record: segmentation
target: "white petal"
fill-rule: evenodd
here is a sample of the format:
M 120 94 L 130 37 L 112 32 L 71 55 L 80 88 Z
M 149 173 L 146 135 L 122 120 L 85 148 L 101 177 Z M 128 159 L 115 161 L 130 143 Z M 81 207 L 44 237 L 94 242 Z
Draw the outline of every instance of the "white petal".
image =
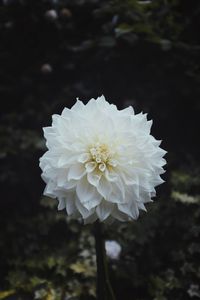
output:
M 156 176 L 158 177 L 154 178 L 153 182 L 154 186 L 155 187 L 165 182 L 160 176 Z
M 56 127 L 56 125 L 57 125 L 60 118 L 60 115 L 56 114 L 53 114 L 52 117 L 52 125 Z
M 75 162 L 77 158 L 76 156 L 69 156 L 69 154 L 65 153 L 66 154 L 62 154 L 59 159 L 57 164 L 58 168 L 63 167 L 64 167 L 73 161 Z
M 137 199 L 135 198 L 134 187 L 128 187 L 126 190 L 126 203 L 124 203 L 118 204 L 118 206 L 119 210 L 128 215 L 133 219 L 137 219 L 139 215 L 138 202 L 136 201 Z
M 101 176 L 98 174 L 92 173 L 88 173 L 87 176 L 88 182 L 92 185 L 96 187 L 98 186 Z
M 52 139 L 55 141 L 57 136 L 55 130 L 55 128 L 53 127 L 44 127 L 43 130 L 45 139 L 49 142 L 49 140 L 53 140 Z
M 137 185 L 138 183 L 137 172 L 134 172 L 134 170 L 131 170 L 131 167 L 128 171 L 127 169 L 122 172 L 121 171 L 121 176 L 126 185 L 132 185 L 136 183 Z
M 90 158 L 90 154 L 88 153 L 83 153 L 79 155 L 78 160 L 79 162 L 83 163 L 87 162 Z
M 102 221 L 106 220 L 111 213 L 114 207 L 114 205 L 113 204 L 108 202 L 108 201 L 103 200 L 97 207 L 96 210 L 96 212 L 100 220 L 101 221 Z
M 117 165 L 117 160 L 115 159 L 109 159 L 108 164 L 114 167 L 118 166 Z
M 101 163 L 99 166 L 99 170 L 102 172 L 104 172 L 106 168 L 106 167 L 105 163 Z
M 97 187 L 98 192 L 107 200 L 109 200 L 109 197 L 112 191 L 112 187 L 111 183 L 106 180 L 104 176 L 102 176 Z
M 115 206 L 112 212 L 112 214 L 113 218 L 114 218 L 120 221 L 125 222 L 123 221 L 128 221 L 129 219 L 127 215 L 120 211 L 119 210 L 117 206 Z
M 132 201 L 131 203 L 125 204 L 118 204 L 118 207 L 120 211 L 126 214 L 132 218 L 133 219 L 137 219 L 139 215 L 139 210 L 136 202 Z
M 104 95 L 101 95 L 101 96 L 97 98 L 96 102 L 101 105 L 108 104 L 108 103 L 105 99 Z
M 75 180 L 69 180 L 71 181 L 66 181 L 65 185 L 63 186 L 62 187 L 66 189 L 70 189 L 74 188 L 77 184 L 77 181 Z
M 70 115 L 71 110 L 65 107 L 62 112 L 61 115 L 62 116 L 66 118 L 71 116 Z
M 85 174 L 86 172 L 84 166 L 81 164 L 78 164 L 71 166 L 68 173 L 68 180 L 75 179 L 73 180 L 78 180 L 82 178 Z
M 95 162 L 89 162 L 85 164 L 86 171 L 89 173 L 94 171 L 97 166 L 97 163 Z
M 60 200 L 59 198 L 58 210 L 62 210 L 66 207 L 65 200 L 66 199 L 61 198 Z
M 140 190 L 139 194 L 139 198 L 137 199 L 137 203 L 145 203 L 152 202 L 151 197 L 155 196 L 154 193 L 155 192 L 149 192 L 142 190 Z
M 147 212 L 147 210 L 144 205 L 143 203 L 138 202 L 137 204 L 139 209 L 143 210 L 143 211 Z
M 89 201 L 84 203 L 83 206 L 89 210 L 93 209 L 93 208 L 98 206 L 102 199 L 102 196 L 98 193 L 97 193 L 93 196 L 92 200 Z
M 120 114 L 122 114 L 122 113 L 126 115 L 134 115 L 134 110 L 132 106 L 130 106 L 120 111 Z
M 109 201 L 113 203 L 124 203 L 125 201 L 125 197 L 124 188 L 122 184 L 121 187 L 118 181 L 117 184 L 115 183 L 112 184 L 112 192 L 109 197 Z
M 98 218 L 97 214 L 95 213 L 92 214 L 92 215 L 84 219 L 84 224 L 90 224 L 95 222 Z
M 75 193 L 73 193 L 69 194 L 66 198 L 66 210 L 68 214 L 68 215 L 72 215 L 76 213 L 77 209 L 75 203 Z
M 109 171 L 107 168 L 105 171 L 105 176 L 108 181 L 113 182 L 114 182 L 118 180 L 118 176 L 120 176 L 118 174 L 112 171 Z
M 81 204 L 86 208 L 89 210 L 94 207 L 98 205 L 101 201 L 102 197 L 97 191 L 95 187 L 88 183 L 87 179 L 85 178 L 82 179 L 82 180 L 78 182 L 76 190 L 77 194 Z
M 77 99 L 77 102 L 72 106 L 71 110 L 73 111 L 80 112 L 81 113 L 85 107 L 85 106 L 82 101 L 81 101 Z
M 94 208 L 89 210 L 83 206 L 79 199 L 76 197 L 75 201 L 76 205 L 77 208 L 81 215 L 82 215 L 83 219 L 86 219 L 87 218 L 94 213 L 95 209 L 94 211 Z
M 52 198 L 56 198 L 55 191 L 54 192 L 56 185 L 53 181 L 49 181 L 51 182 L 48 182 L 43 193 L 43 194 Z
M 60 169 L 59 172 L 57 171 L 58 172 L 57 179 L 57 186 L 60 187 L 65 187 L 68 180 L 67 179 L 68 170 L 66 169 Z

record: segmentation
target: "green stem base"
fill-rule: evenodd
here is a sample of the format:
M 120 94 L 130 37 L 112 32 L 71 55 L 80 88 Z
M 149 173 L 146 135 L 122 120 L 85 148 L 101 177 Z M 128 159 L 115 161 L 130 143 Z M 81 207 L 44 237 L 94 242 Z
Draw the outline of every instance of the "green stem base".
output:
M 107 259 L 105 249 L 105 242 L 103 236 L 102 224 L 98 221 L 94 223 L 94 232 L 95 238 L 96 252 L 97 272 L 97 300 L 115 300 L 115 298 L 110 282 L 108 272 Z

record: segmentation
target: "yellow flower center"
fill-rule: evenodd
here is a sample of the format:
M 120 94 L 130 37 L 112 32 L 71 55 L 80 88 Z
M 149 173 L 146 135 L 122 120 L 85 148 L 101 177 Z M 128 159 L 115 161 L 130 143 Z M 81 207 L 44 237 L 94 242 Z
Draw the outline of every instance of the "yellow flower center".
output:
M 100 171 L 104 172 L 108 165 L 110 166 L 114 166 L 115 162 L 114 161 L 111 157 L 112 157 L 112 152 L 109 150 L 107 145 L 105 144 L 100 144 L 99 142 L 89 149 L 89 150 L 93 163 L 97 166 Z
M 98 142 L 95 146 L 90 149 L 90 153 L 94 161 L 96 161 L 98 163 L 103 163 L 107 162 L 107 161 L 109 157 L 109 151 L 106 145 L 104 144 L 100 145 Z

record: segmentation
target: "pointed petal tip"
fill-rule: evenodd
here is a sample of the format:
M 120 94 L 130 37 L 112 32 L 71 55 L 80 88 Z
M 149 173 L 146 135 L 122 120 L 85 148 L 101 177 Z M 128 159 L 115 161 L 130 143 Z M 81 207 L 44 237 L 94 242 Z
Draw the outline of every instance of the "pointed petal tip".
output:
M 97 97 L 96 101 L 106 101 L 105 96 L 102 94 L 101 96 Z

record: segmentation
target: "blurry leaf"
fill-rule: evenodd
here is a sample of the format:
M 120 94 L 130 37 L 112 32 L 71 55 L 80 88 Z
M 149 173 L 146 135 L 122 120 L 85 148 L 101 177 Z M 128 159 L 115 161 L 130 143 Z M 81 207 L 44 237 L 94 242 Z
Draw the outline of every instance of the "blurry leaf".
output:
M 37 290 L 34 293 L 34 297 L 35 299 L 48 300 L 53 300 L 57 298 L 56 292 L 53 288 L 49 288 L 45 289 L 46 288 L 41 288 Z
M 44 299 L 44 297 L 45 297 L 47 293 L 45 289 L 43 288 L 39 289 L 34 292 L 34 299 Z
M 175 201 L 180 202 L 186 204 L 199 204 L 200 202 L 200 197 L 198 196 L 192 197 L 194 196 L 189 196 L 188 194 L 182 193 L 175 191 L 172 192 L 172 197 Z
M 181 268 L 181 272 L 185 275 L 188 273 L 195 273 L 195 271 L 194 267 L 191 263 L 185 262 L 183 266 Z
M 187 292 L 188 292 L 188 293 L 191 298 L 195 297 L 200 298 L 200 292 L 199 285 L 195 284 L 190 284 L 190 286 Z
M 13 295 L 15 292 L 14 290 L 10 290 L 8 291 L 0 291 L 0 299 L 4 299 L 8 297 L 9 296 Z
M 192 187 L 200 186 L 200 181 L 199 172 L 198 168 L 192 173 L 190 173 L 186 171 L 185 172 L 181 171 L 173 171 L 172 173 L 171 180 L 172 184 L 176 191 L 177 190 L 183 192 L 188 192 L 188 190 Z
M 54 257 L 50 256 L 49 258 L 48 256 L 47 263 L 47 264 L 50 269 L 55 266 L 56 266 L 56 259 Z
M 94 284 L 90 284 L 89 289 L 89 295 L 94 296 L 92 297 L 96 297 L 96 287 L 95 282 Z
M 121 24 L 117 27 L 115 29 L 115 33 L 117 38 L 125 34 L 129 33 L 133 31 L 133 27 L 125 23 L 124 23 L 122 24 Z
M 200 255 L 200 243 L 191 243 L 189 247 L 188 246 L 188 251 L 193 255 L 197 253 L 199 253 Z
M 40 201 L 40 204 L 45 207 L 49 207 L 49 208 L 53 209 L 57 206 L 57 202 L 58 203 L 56 199 L 53 199 L 49 197 L 43 196 Z
M 42 278 L 40 278 L 36 276 L 30 278 L 30 282 L 33 287 L 46 283 L 46 280 Z
M 90 276 L 88 277 L 93 276 L 91 277 L 95 276 L 96 272 L 96 270 L 94 266 L 90 265 L 89 261 L 85 259 L 84 262 L 81 262 L 79 261 L 75 263 L 70 265 L 70 269 L 74 271 L 75 273 L 82 274 L 85 276 Z
M 47 292 L 46 296 L 42 299 L 45 300 L 54 300 L 56 295 L 55 296 L 55 291 L 53 289 L 49 289 Z
M 98 42 L 98 45 L 101 47 L 106 47 L 111 48 L 115 46 L 116 45 L 116 41 L 115 38 L 114 38 L 111 36 L 105 36 L 101 38 L 100 38 Z
M 82 263 L 80 262 L 76 262 L 78 263 L 71 264 L 70 267 L 75 273 L 85 273 L 87 271 L 87 267 Z
M 170 40 L 162 39 L 160 41 L 161 47 L 163 51 L 167 51 L 171 50 L 172 46 L 172 44 Z

